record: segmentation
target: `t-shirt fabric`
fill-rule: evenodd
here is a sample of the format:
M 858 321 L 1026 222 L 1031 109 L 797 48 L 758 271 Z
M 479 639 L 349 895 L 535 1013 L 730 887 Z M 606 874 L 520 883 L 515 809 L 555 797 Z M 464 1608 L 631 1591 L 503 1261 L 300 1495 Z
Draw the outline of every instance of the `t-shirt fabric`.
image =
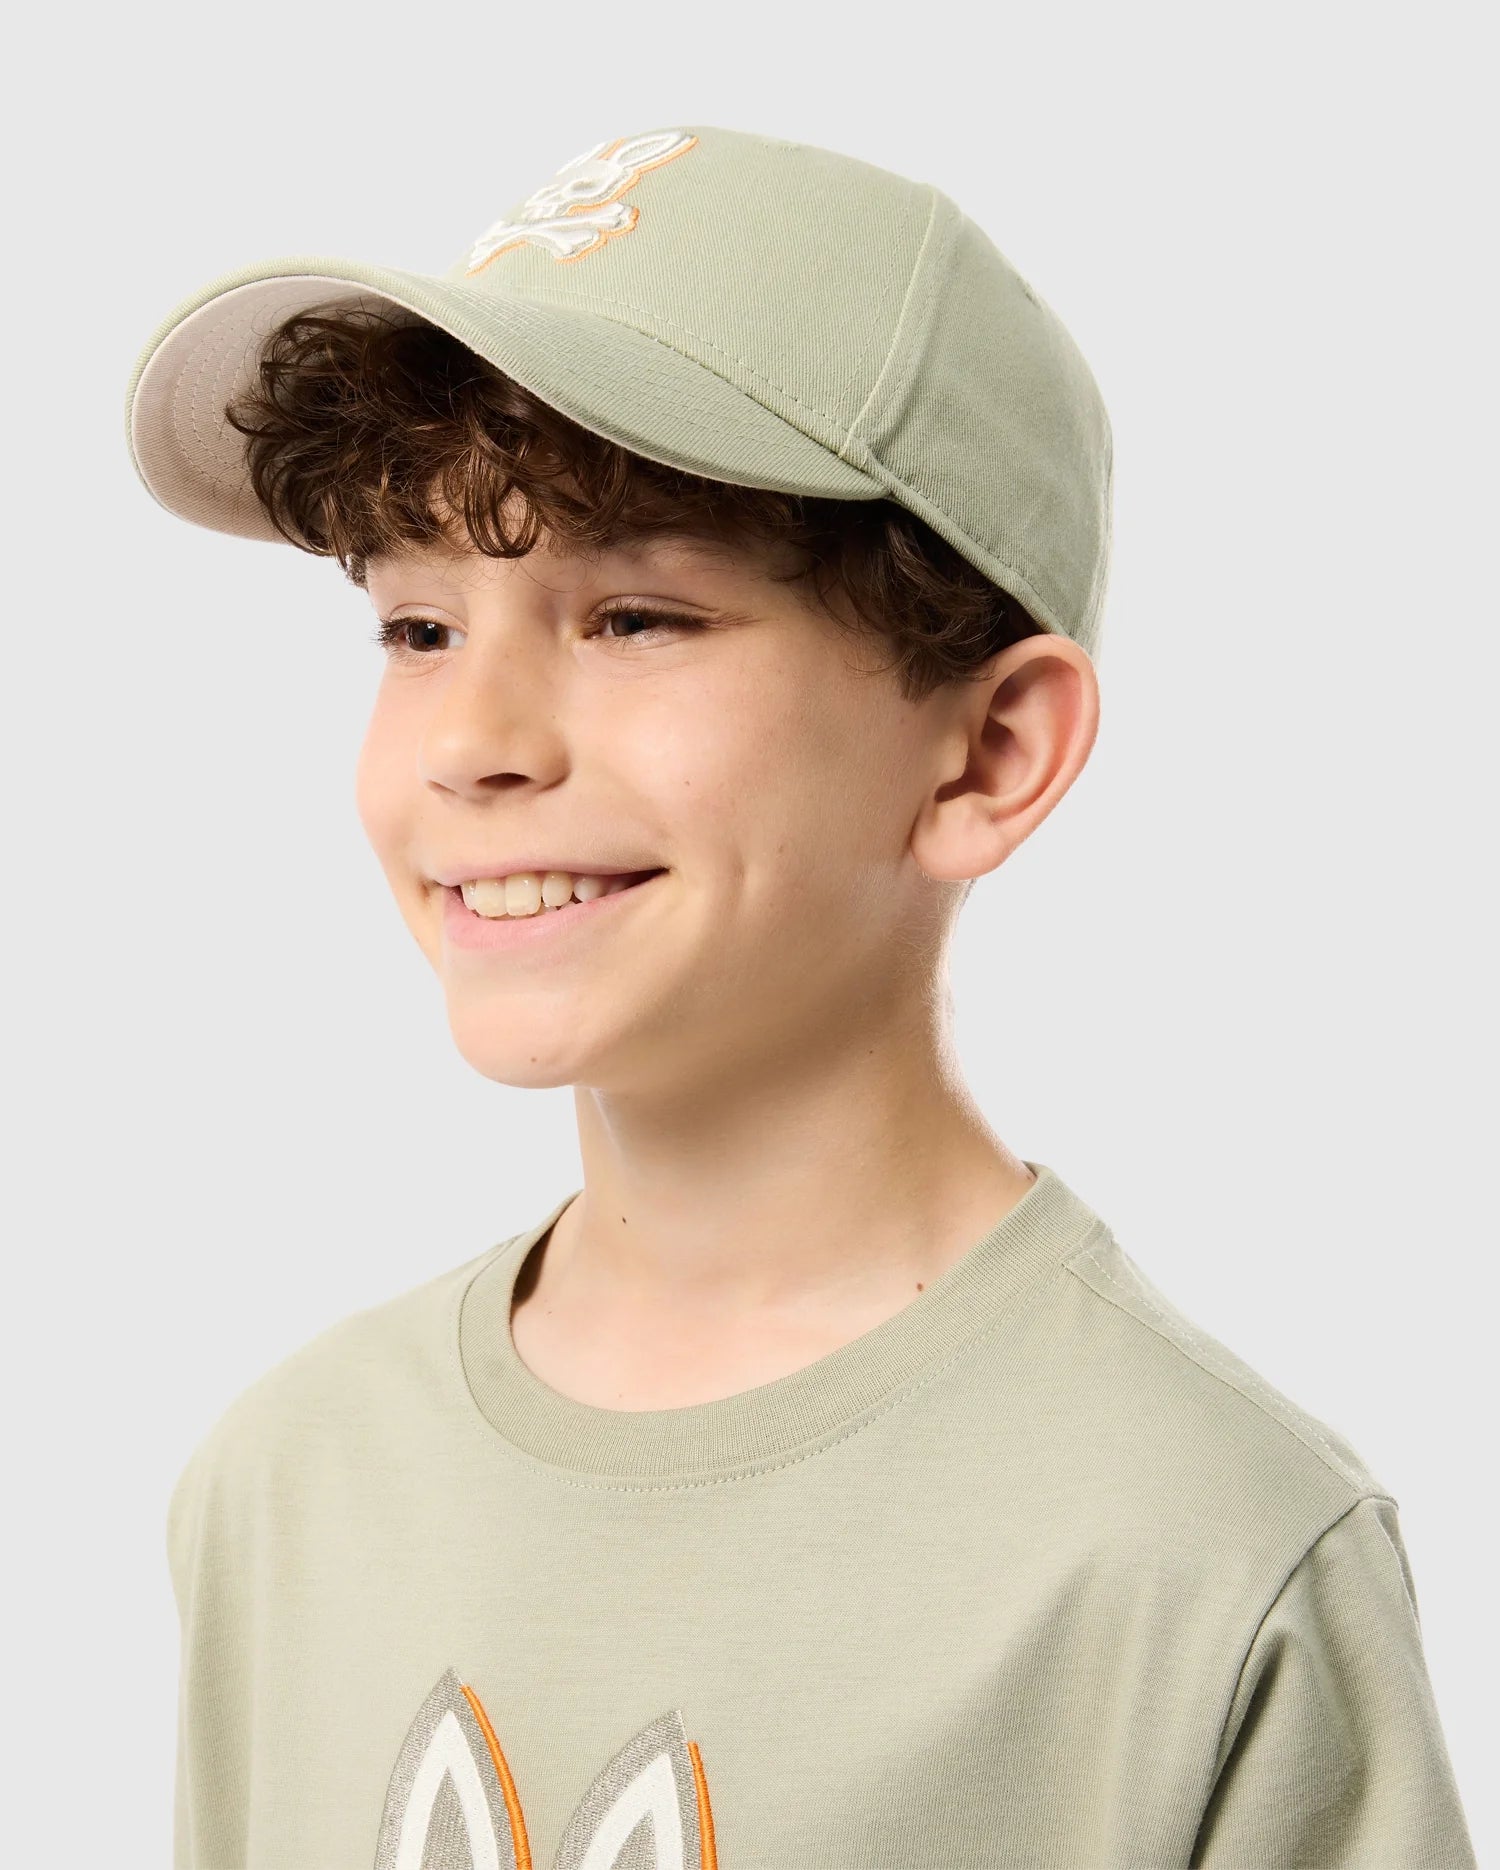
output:
M 1298 1407 L 1168 1303 L 1087 1205 L 1048 1165 L 1028 1163 L 1037 1178 L 1010 1212 L 900 1312 L 802 1370 L 725 1398 L 669 1410 L 611 1411 L 564 1396 L 521 1362 L 509 1328 L 515 1276 L 577 1191 L 530 1230 L 317 1336 L 241 1393 L 192 1451 L 168 1508 L 168 1549 L 182 1632 L 175 1823 L 175 1870 L 1169 1870 L 1471 1870 L 1475 1860 L 1423 1657 L 1415 1590 L 1393 1499 L 1343 1437 Z

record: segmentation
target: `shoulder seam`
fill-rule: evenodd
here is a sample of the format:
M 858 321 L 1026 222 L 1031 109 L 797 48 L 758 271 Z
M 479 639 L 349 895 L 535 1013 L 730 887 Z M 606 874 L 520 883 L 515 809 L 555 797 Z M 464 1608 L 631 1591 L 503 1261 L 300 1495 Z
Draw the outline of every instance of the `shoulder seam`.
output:
M 1288 1403 L 1253 1373 L 1243 1375 L 1228 1368 L 1203 1339 L 1204 1335 L 1186 1319 L 1177 1330 L 1145 1291 L 1128 1289 L 1098 1257 L 1099 1239 L 1092 1239 L 1066 1259 L 1063 1265 L 1088 1289 L 1149 1330 L 1236 1393 L 1292 1435 L 1362 1499 L 1372 1494 L 1314 1426 L 1287 1419 Z M 1090 1264 L 1098 1276 L 1153 1314 L 1157 1322 L 1141 1319 L 1118 1296 L 1101 1290 L 1074 1264 L 1080 1260 Z M 1391 1498 L 1382 1488 L 1374 1489 L 1374 1497 Z
M 1293 1560 L 1268 1596 L 1245 1642 L 1233 1682 L 1230 1688 L 1221 1722 L 1210 1789 L 1217 1783 L 1234 1742 L 1226 1743 L 1229 1722 L 1239 1697 L 1246 1670 L 1267 1621 L 1292 1582 L 1318 1545 L 1359 1507 L 1370 1501 L 1386 1501 L 1399 1511 L 1398 1503 L 1387 1492 L 1376 1490 L 1363 1492 L 1325 1522 Z

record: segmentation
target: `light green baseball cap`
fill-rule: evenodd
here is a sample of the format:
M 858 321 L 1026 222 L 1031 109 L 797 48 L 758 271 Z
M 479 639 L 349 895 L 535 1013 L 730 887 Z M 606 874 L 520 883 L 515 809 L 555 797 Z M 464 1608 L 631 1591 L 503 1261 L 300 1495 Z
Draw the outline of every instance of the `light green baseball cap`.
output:
M 1096 657 L 1110 562 L 1113 438 L 1092 372 L 1058 317 L 972 220 L 937 188 L 821 147 L 723 128 L 692 126 L 615 137 L 590 147 L 487 227 L 445 272 L 430 274 L 329 257 L 269 258 L 215 278 L 170 312 L 139 354 L 126 395 L 127 438 L 136 472 L 160 505 L 195 524 L 242 537 L 281 541 L 251 489 L 241 435 L 224 420 L 224 403 L 251 387 L 262 343 L 281 318 L 318 304 L 401 307 L 441 328 L 582 426 L 652 460 L 713 479 L 825 498 L 890 498 L 912 511 L 1050 631 L 1068 635 Z

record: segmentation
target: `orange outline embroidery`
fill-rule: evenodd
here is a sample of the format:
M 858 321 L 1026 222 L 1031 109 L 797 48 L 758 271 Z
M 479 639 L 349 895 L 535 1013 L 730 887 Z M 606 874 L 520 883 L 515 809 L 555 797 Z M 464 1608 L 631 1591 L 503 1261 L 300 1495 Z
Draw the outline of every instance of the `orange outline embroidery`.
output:
M 687 1745 L 693 1769 L 700 1827 L 702 1851 L 702 1870 L 717 1870 L 717 1858 L 714 1828 L 706 1781 L 698 1743 L 690 1740 Z
M 478 1693 L 449 1666 L 438 1679 L 409 1724 L 388 1783 L 375 1854 L 376 1870 L 409 1862 L 413 1846 L 434 1870 L 472 1870 L 475 1861 L 497 1862 L 501 1853 L 508 1870 L 535 1870 L 521 1799 L 494 1727 Z M 651 1862 L 666 1870 L 718 1870 L 719 1861 L 707 1780 L 699 1745 L 686 1734 L 680 1711 L 674 1707 L 636 1730 L 600 1769 L 576 1803 L 553 1858 L 553 1870 L 574 1870 L 596 1859 L 601 1836 L 613 1833 L 617 1847 L 625 1841 L 618 1828 L 629 1819 L 630 1835 L 649 1816 Z M 440 1837 L 430 1835 L 439 1800 L 445 1801 L 447 1820 Z M 449 1833 L 460 1815 L 466 1841 Z
M 467 1683 L 461 1684 L 462 1690 L 481 1728 L 499 1779 L 510 1823 L 518 1870 L 532 1870 L 532 1863 L 522 1808 L 509 1767 L 487 1714 L 475 1691 Z

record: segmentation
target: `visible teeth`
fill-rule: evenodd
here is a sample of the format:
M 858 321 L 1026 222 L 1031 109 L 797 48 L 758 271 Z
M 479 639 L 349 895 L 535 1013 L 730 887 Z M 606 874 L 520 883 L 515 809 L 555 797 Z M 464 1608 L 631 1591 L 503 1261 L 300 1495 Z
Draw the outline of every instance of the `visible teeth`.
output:
M 471 881 L 461 885 L 462 898 L 470 910 L 484 917 L 529 917 L 545 909 L 558 909 L 573 900 L 588 902 L 624 886 L 623 879 L 609 877 L 577 876 L 555 871 L 544 873 L 517 873 L 504 878 Z
M 507 877 L 504 882 L 506 914 L 512 917 L 531 916 L 541 908 L 541 879 L 534 873 L 518 873 Z

